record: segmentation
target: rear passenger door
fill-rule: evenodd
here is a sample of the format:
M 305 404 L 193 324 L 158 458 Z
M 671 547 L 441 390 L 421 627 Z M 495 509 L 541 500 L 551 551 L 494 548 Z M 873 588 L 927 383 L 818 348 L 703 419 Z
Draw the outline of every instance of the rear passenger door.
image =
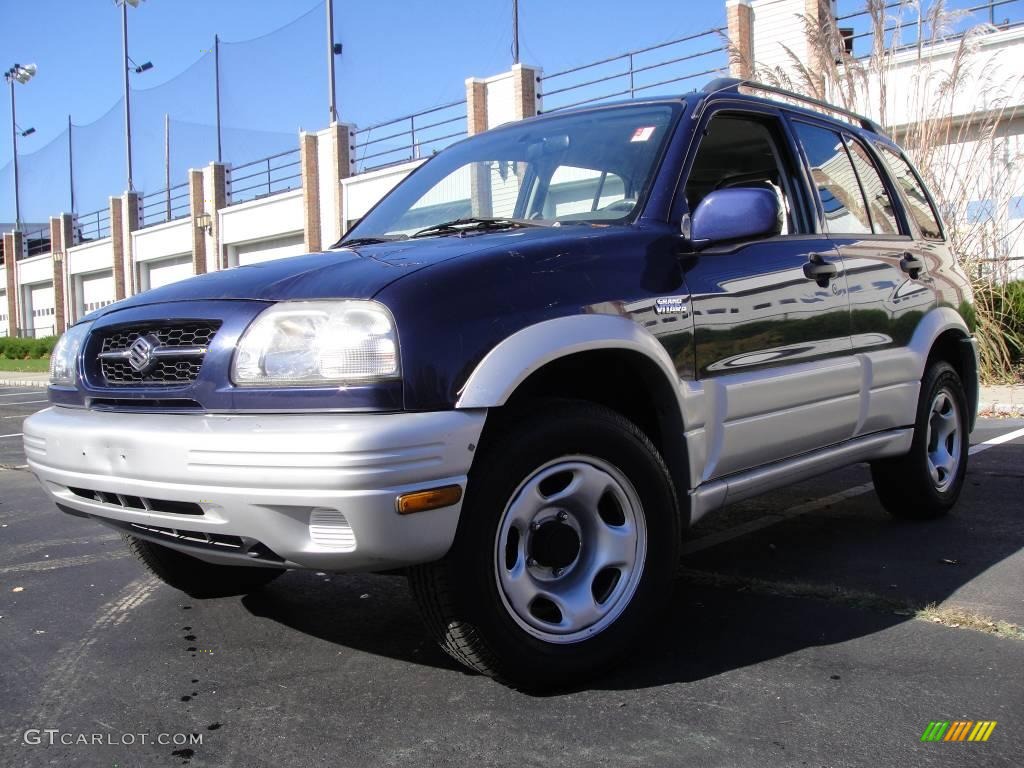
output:
M 873 152 L 857 136 L 832 124 L 819 124 L 801 119 L 792 121 L 824 209 L 824 225 L 845 263 L 851 311 L 851 342 L 864 370 L 864 406 L 855 433 L 864 434 L 905 425 L 906 415 L 913 412 L 912 401 L 916 395 L 911 357 L 900 350 L 908 343 L 919 318 L 936 303 L 927 259 L 923 258 L 895 200 L 896 193 Z
M 696 371 L 705 391 L 707 419 L 705 481 L 805 453 L 848 439 L 857 420 L 860 376 L 851 356 L 846 279 L 842 261 L 826 235 L 818 231 L 795 146 L 777 110 L 723 107 L 707 109 L 697 130 L 699 145 L 691 152 L 684 190 L 691 213 L 710 192 L 727 187 L 748 186 L 773 189 L 782 199 L 784 214 L 779 233 L 745 242 L 722 243 L 702 250 L 686 261 L 686 283 L 691 295 L 695 336 Z M 833 268 L 831 276 L 812 277 L 807 268 L 812 263 Z

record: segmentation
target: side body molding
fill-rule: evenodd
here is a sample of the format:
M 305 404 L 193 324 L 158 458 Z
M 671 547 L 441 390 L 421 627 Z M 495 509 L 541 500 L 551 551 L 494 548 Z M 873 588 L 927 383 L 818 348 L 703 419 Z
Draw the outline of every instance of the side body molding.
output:
M 722 383 L 680 380 L 669 354 L 651 334 L 628 318 L 612 315 L 576 315 L 541 322 L 520 330 L 494 347 L 477 366 L 460 392 L 456 407 L 462 409 L 483 409 L 502 406 L 529 376 L 551 362 L 574 354 L 597 350 L 622 350 L 638 353 L 657 366 L 672 391 L 679 417 L 679 432 L 685 449 L 666 459 L 676 480 L 681 502 L 689 495 L 688 523 L 692 524 L 714 509 L 769 489 L 852 463 L 903 454 L 910 448 L 919 386 L 929 354 L 940 335 L 954 330 L 966 344 L 974 343 L 968 326 L 958 312 L 947 306 L 932 309 L 921 318 L 907 347 L 854 351 L 845 365 L 860 369 L 859 418 L 849 424 L 849 434 L 835 445 L 790 459 L 764 464 L 717 478 L 705 478 L 706 467 L 720 458 L 708 454 L 715 447 L 715 436 L 726 424 L 730 398 Z M 770 369 L 753 377 L 799 376 L 804 368 L 809 376 L 819 369 L 813 364 L 790 369 Z M 977 397 L 977 381 L 970 381 L 976 363 L 966 382 L 969 400 Z M 764 412 L 754 412 L 752 419 L 771 415 L 770 403 L 764 402 Z M 679 458 L 678 466 L 672 466 L 671 458 Z

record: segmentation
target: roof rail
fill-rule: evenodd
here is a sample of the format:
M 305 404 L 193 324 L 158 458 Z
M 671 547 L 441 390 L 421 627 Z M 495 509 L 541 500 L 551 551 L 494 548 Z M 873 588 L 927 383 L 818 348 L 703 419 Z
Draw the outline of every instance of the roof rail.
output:
M 713 80 L 704 86 L 703 92 L 711 95 L 729 91 L 738 92 L 740 87 L 746 87 L 777 95 L 835 113 L 842 115 L 858 123 L 862 128 L 884 136 L 884 131 L 878 123 L 867 117 L 847 109 L 779 87 L 751 80 L 727 77 L 721 77 Z

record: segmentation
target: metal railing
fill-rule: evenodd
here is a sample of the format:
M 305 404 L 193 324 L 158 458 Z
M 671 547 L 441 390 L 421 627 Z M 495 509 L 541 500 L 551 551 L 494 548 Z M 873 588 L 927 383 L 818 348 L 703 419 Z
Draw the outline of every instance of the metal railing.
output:
M 141 198 L 140 205 L 140 228 L 147 227 L 187 217 L 190 213 L 190 186 L 187 181 L 152 193 Z
M 549 112 L 620 97 L 634 97 L 639 93 L 663 86 L 728 74 L 728 56 L 727 27 L 718 27 L 542 76 L 540 80 L 541 92 L 539 96 L 544 99 L 544 111 Z M 664 59 L 655 59 L 656 53 L 669 55 Z
M 463 99 L 369 126 L 355 131 L 355 153 L 357 174 L 427 156 L 453 143 L 467 134 L 466 100 Z M 448 114 L 456 110 L 458 114 Z
M 77 242 L 85 242 L 102 239 L 110 236 L 110 208 L 103 208 L 86 214 L 81 214 L 77 217 L 76 238 Z
M 40 255 L 50 253 L 51 249 L 51 236 L 50 227 L 47 225 L 38 229 L 27 231 L 23 234 L 27 258 Z
M 231 167 L 227 171 L 227 199 L 229 205 L 260 198 L 292 189 L 301 185 L 301 162 L 300 149 L 296 148 L 257 160 Z
M 44 338 L 56 335 L 56 328 L 55 323 L 47 326 L 35 326 L 31 328 L 20 328 L 16 329 L 16 336 L 23 338 Z
M 988 0 L 988 2 L 977 4 L 947 2 L 944 8 L 945 14 L 944 21 L 951 26 L 941 40 L 957 40 L 969 29 L 977 25 L 986 23 L 1001 29 L 1006 29 L 1024 24 L 1024 3 L 1020 0 Z M 928 5 L 920 7 L 905 0 L 885 4 L 881 9 L 885 13 L 882 32 L 887 50 L 910 48 L 921 42 L 931 42 L 933 34 Z M 865 58 L 871 55 L 876 33 L 871 14 L 866 6 L 855 11 L 837 15 L 836 23 L 846 44 L 847 52 L 855 58 Z M 899 40 L 893 41 L 893 35 L 899 33 Z

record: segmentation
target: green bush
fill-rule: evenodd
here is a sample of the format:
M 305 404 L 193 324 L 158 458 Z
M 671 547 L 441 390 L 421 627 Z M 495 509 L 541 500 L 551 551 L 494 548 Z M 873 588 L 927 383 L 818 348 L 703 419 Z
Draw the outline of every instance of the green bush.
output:
M 4 357 L 11 360 L 19 360 L 24 359 L 29 356 L 31 349 L 31 341 L 27 339 L 17 338 L 9 338 L 4 345 Z
M 10 360 L 39 359 L 49 356 L 57 340 L 57 336 L 38 338 L 0 337 L 0 356 Z
M 993 310 L 1009 341 L 1010 352 L 1015 361 L 1024 361 L 1024 280 L 1009 282 L 993 292 L 992 300 Z
M 33 357 L 46 357 L 50 355 L 57 341 L 58 337 L 56 336 L 49 336 L 36 339 L 36 343 L 38 351 L 38 356 L 34 352 Z

